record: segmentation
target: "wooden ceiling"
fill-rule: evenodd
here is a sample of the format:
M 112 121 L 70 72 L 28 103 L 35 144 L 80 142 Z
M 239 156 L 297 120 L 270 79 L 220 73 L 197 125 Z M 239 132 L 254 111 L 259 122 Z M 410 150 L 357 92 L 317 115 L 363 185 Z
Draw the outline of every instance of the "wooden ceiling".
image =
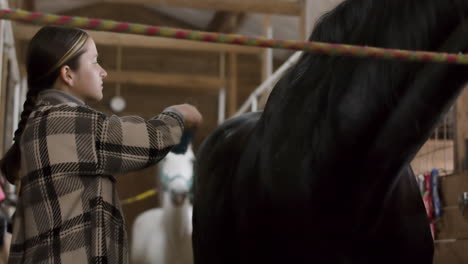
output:
M 299 24 L 298 18 L 305 12 L 309 12 L 307 24 L 312 25 L 322 14 L 343 0 L 10 0 L 12 6 L 46 13 L 73 14 L 73 10 L 104 3 L 118 6 L 123 4 L 143 6 L 158 13 L 167 15 L 186 24 L 193 29 L 250 35 L 262 35 L 263 14 L 273 14 L 272 22 L 276 38 L 283 39 L 299 39 L 300 35 L 296 32 Z M 305 1 L 309 1 L 307 10 L 303 9 Z M 136 20 L 139 14 L 134 14 Z
M 202 9 L 221 11 L 245 12 L 272 13 L 290 15 L 300 15 L 302 4 L 302 0 L 226 0 L 78 0 L 80 1 L 74 0 L 40 0 L 36 1 L 32 0 L 24 0 L 24 2 L 33 2 L 37 11 L 61 12 L 65 9 L 70 9 L 85 5 L 100 3 L 131 4 L 157 6 L 178 7 Z

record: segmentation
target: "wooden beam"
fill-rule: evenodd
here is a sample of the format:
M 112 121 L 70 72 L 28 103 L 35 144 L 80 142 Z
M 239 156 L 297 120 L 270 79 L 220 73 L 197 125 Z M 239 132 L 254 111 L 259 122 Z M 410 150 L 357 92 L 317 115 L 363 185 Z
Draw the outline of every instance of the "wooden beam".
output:
M 233 12 L 221 11 L 217 11 L 208 25 L 205 30 L 208 31 L 214 32 L 229 33 L 233 33 L 238 32 L 244 21 L 245 21 L 246 15 L 245 13 Z
M 35 11 L 39 12 L 59 14 L 63 14 L 63 12 L 66 12 L 81 8 L 87 5 L 92 5 L 102 1 L 100 0 L 37 0 L 35 4 Z
M 181 20 L 163 12 L 155 8 L 149 8 L 144 5 L 124 4 L 120 4 L 100 2 L 100 0 L 94 0 L 94 2 L 90 2 L 87 0 L 79 0 L 80 4 L 82 1 L 85 3 L 74 7 L 66 5 L 69 8 L 59 10 L 56 14 L 67 16 L 78 16 L 104 19 L 143 24 L 148 25 L 162 25 L 176 28 L 180 28 L 192 30 L 202 30 L 202 29 L 184 20 Z M 41 4 L 44 1 L 52 1 L 50 0 L 40 0 Z M 49 9 L 44 9 L 44 11 L 50 13 Z M 53 0 L 53 4 L 58 0 Z M 77 1 L 75 0 L 67 0 L 70 1 Z M 135 14 L 139 14 L 136 17 Z
M 23 3 L 23 7 L 25 10 L 32 11 L 36 11 L 36 1 L 34 0 L 24 0 Z
M 236 13 L 232 12 L 224 11 L 217 11 L 212 18 L 206 27 L 206 31 L 217 32 L 223 32 L 221 31 L 228 26 L 226 25 L 232 22 L 232 18 L 234 17 Z
M 238 32 L 243 25 L 246 20 L 247 16 L 247 13 L 237 13 L 236 19 L 235 20 L 235 24 L 230 28 L 230 32 L 234 33 Z
M 182 50 L 209 52 L 232 52 L 244 54 L 257 54 L 261 53 L 263 49 L 257 47 L 253 47 L 221 44 L 186 40 L 177 40 L 168 38 L 144 36 L 131 34 L 107 32 L 95 31 L 88 31 L 97 44 L 102 45 L 129 47 L 154 48 L 157 49 Z M 15 37 L 19 40 L 30 40 L 34 34 L 38 31 L 40 27 L 36 26 L 13 23 L 14 27 Z
M 102 0 L 100 1 L 111 3 L 125 3 L 140 4 L 162 6 L 191 8 L 225 11 L 259 13 L 266 13 L 288 15 L 300 15 L 301 11 L 301 7 L 300 0 Z
M 107 71 L 108 75 L 104 80 L 105 83 L 109 83 L 132 84 L 176 88 L 185 88 L 195 90 L 202 92 L 211 92 L 216 93 L 224 84 L 222 80 L 218 77 L 205 76 L 188 74 L 165 74 L 149 72 L 133 72 L 127 71 L 123 72 L 115 71 Z

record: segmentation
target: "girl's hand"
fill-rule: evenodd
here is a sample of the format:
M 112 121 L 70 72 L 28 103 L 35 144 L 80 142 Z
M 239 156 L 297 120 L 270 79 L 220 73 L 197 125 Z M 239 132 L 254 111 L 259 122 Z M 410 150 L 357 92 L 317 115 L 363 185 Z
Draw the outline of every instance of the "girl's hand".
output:
M 193 106 L 189 104 L 182 104 L 178 105 L 174 105 L 167 108 L 168 109 L 173 109 L 182 114 L 182 115 L 184 119 L 184 123 L 185 129 L 190 129 L 196 127 L 197 127 L 201 124 L 203 119 L 202 116 L 198 110 L 198 109 Z

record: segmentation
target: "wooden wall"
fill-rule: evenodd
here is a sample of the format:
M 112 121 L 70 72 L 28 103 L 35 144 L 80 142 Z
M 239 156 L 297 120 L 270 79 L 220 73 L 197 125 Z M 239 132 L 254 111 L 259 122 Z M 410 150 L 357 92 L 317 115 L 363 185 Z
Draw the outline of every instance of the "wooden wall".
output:
M 437 233 L 436 240 L 442 240 L 440 244 L 436 242 L 435 247 L 435 251 L 434 264 L 457 264 L 468 263 L 468 207 L 464 216 L 462 214 L 458 207 L 458 201 L 459 197 L 462 192 L 468 192 L 468 172 L 464 172 L 449 176 L 442 177 L 441 182 L 441 196 L 443 204 L 443 214 L 441 218 L 436 221 L 436 225 Z M 466 240 L 450 241 L 442 241 L 445 240 L 450 240 L 451 239 L 464 239 Z

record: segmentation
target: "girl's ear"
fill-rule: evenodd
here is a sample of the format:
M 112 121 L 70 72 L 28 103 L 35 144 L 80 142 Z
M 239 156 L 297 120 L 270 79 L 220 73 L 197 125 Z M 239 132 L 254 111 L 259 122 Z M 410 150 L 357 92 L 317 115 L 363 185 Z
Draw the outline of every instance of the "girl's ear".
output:
M 60 73 L 59 78 L 66 84 L 71 87 L 73 86 L 74 82 L 74 74 L 70 67 L 67 65 L 65 65 L 60 68 Z

